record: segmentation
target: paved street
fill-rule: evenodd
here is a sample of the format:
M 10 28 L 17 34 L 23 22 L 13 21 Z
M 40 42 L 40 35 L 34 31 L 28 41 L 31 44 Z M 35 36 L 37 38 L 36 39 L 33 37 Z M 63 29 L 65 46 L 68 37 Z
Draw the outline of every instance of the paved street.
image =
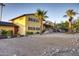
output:
M 54 34 L 49 34 L 37 35 L 33 35 L 25 37 L 16 38 L 8 39 L 1 39 L 0 42 L 0 55 L 3 56 L 42 56 L 40 55 L 45 56 L 70 56 L 74 55 L 75 56 L 79 55 L 79 34 L 71 34 L 57 33 L 52 33 Z

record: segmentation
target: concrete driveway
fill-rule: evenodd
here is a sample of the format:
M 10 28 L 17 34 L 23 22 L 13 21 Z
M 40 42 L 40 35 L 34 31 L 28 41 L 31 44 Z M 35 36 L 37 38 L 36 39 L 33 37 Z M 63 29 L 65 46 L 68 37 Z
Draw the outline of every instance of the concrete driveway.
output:
M 40 55 L 45 56 L 47 55 L 48 56 L 54 56 L 58 55 L 59 57 L 59 55 L 64 56 L 68 55 L 69 56 L 75 55 L 79 55 L 79 34 L 71 34 L 57 33 L 52 33 L 54 34 L 49 34 L 37 35 L 33 35 L 25 37 L 16 38 L 6 39 L 1 39 L 0 42 L 0 55 L 3 56 L 42 56 Z

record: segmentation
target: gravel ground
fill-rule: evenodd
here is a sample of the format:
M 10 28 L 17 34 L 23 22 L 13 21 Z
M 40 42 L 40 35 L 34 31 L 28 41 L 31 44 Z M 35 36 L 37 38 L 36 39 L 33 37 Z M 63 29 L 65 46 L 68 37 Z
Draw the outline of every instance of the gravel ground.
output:
M 79 34 L 70 34 L 58 33 L 54 33 L 52 34 L 48 34 L 38 35 L 40 34 L 36 35 L 33 35 L 25 37 L 16 38 L 8 39 L 1 39 L 0 42 L 0 56 L 78 56 L 79 54 Z

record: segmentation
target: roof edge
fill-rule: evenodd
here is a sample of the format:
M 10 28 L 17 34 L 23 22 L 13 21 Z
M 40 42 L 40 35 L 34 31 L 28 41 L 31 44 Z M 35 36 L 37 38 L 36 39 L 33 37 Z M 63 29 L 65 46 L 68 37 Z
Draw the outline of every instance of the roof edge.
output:
M 34 13 L 30 13 L 32 14 L 24 14 L 14 18 L 8 21 L 12 21 L 20 17 L 30 15 L 34 15 Z

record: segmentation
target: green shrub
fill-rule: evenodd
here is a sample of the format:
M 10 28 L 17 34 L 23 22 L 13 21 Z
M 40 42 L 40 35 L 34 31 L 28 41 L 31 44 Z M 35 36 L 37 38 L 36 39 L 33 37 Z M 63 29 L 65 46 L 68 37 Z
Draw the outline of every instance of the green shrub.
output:
M 7 31 L 7 36 L 11 36 L 12 35 L 11 31 Z
M 39 32 L 34 33 L 37 34 L 39 34 Z
M 2 30 L 1 35 L 6 36 L 7 35 L 7 31 L 6 30 Z
M 26 35 L 32 35 L 34 33 L 32 32 L 26 32 Z
M 12 35 L 11 31 L 2 30 L 1 33 L 1 35 L 5 36 L 8 37 L 6 36 L 11 36 Z

